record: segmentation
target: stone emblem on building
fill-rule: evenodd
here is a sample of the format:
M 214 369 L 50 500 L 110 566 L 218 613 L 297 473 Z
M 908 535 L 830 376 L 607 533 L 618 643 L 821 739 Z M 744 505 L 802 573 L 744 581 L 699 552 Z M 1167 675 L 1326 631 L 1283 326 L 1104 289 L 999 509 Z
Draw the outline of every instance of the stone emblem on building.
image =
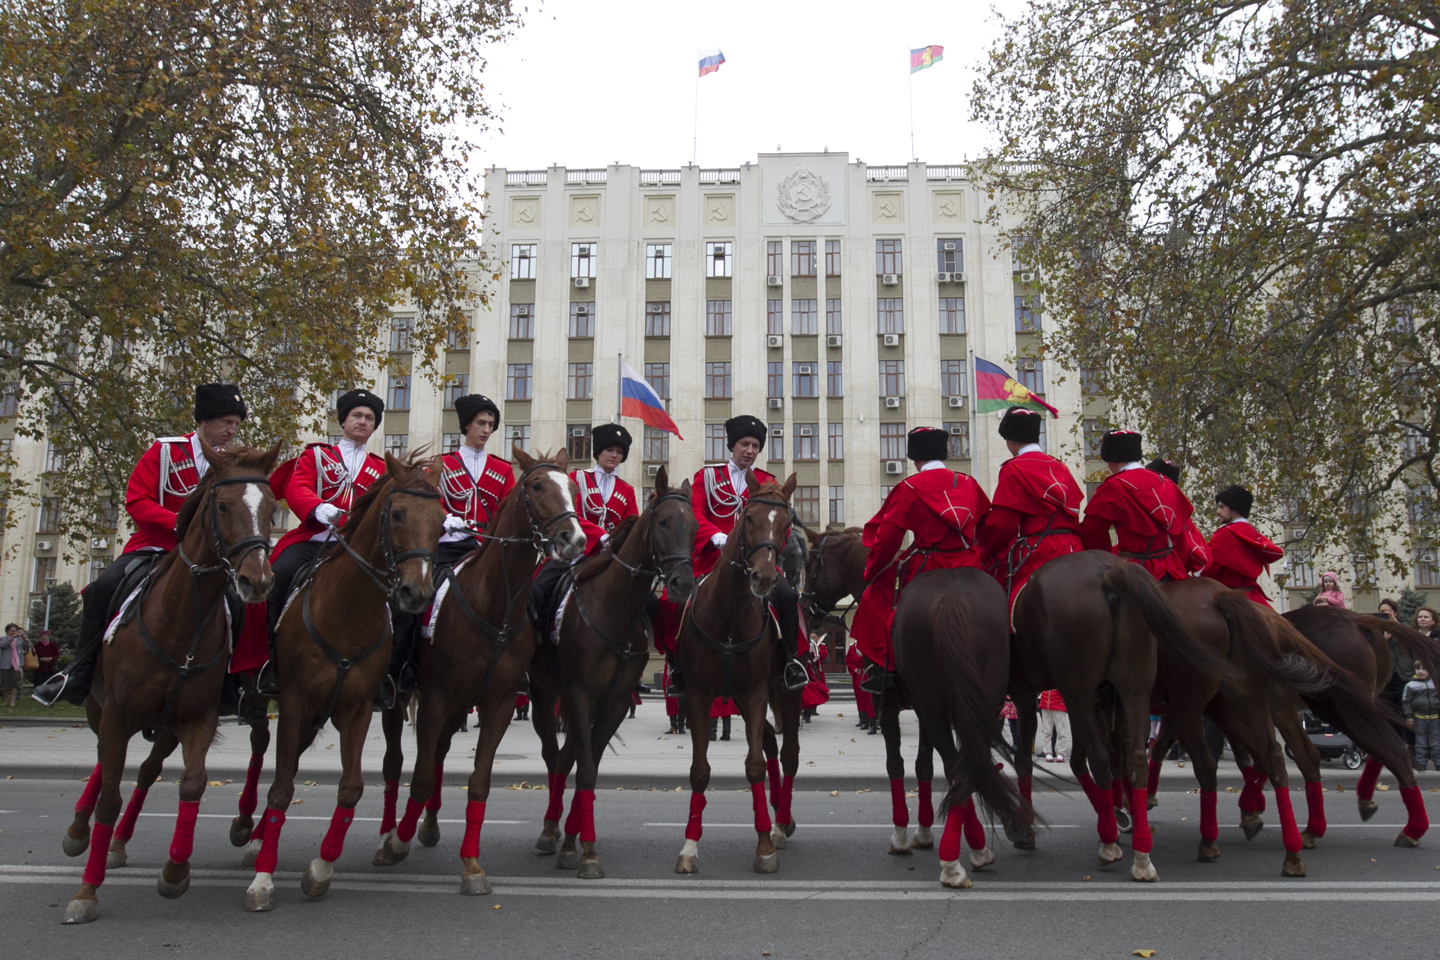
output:
M 803 168 L 794 171 L 779 182 L 777 193 L 777 205 L 782 214 L 792 221 L 804 223 L 815 221 L 828 211 L 831 204 L 829 187 L 825 180 L 811 170 Z

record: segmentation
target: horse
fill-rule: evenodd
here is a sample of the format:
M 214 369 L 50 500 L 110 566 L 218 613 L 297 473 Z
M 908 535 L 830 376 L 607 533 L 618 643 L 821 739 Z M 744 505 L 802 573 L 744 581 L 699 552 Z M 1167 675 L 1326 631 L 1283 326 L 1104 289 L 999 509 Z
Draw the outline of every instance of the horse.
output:
M 300 879 L 301 890 L 312 899 L 326 894 L 364 787 L 361 758 L 376 695 L 388 669 L 393 638 L 389 604 L 409 613 L 420 613 L 432 600 L 434 553 L 444 521 L 433 463 L 402 462 L 387 453 L 387 473 L 356 501 L 334 543 L 318 556 L 315 566 L 300 574 L 275 629 L 275 647 L 281 681 L 274 776 L 259 829 L 251 837 L 255 875 L 245 895 L 245 909 L 252 913 L 275 909 L 274 873 L 278 860 L 278 844 L 292 798 L 299 758 L 328 721 L 337 729 L 342 766 L 335 809 L 319 852 Z
M 160 741 L 172 736 L 183 749 L 185 769 L 180 781 L 178 815 L 169 855 L 156 884 L 160 895 L 174 900 L 189 888 L 194 831 L 206 782 L 205 759 L 214 737 L 231 638 L 225 593 L 232 586 L 245 603 L 263 602 L 274 580 L 269 566 L 270 520 L 275 504 L 267 479 L 279 455 L 280 443 L 265 451 L 247 447 L 222 452 L 200 447 L 210 469 L 182 505 L 176 520 L 177 546 L 156 563 L 137 591 L 127 599 L 109 630 L 86 710 L 98 739 L 98 761 L 85 790 L 97 823 L 80 836 L 81 809 L 67 834 L 66 852 L 76 855 L 90 848 L 81 886 L 65 907 L 64 923 L 86 923 L 98 918 L 97 890 L 103 882 L 121 803 L 120 786 L 129 741 L 139 730 Z
M 761 873 L 773 873 L 779 868 L 766 794 L 764 744 L 768 701 L 773 694 L 781 707 L 781 724 L 786 733 L 781 762 L 798 764 L 798 694 L 782 703 L 777 664 L 778 627 L 766 604 L 780 576 L 780 557 L 789 536 L 791 524 L 790 499 L 797 483 L 793 473 L 783 486 L 771 481 L 761 486 L 750 471 L 745 472 L 748 497 L 714 571 L 704 579 L 685 608 L 677 640 L 677 656 L 686 680 L 685 708 L 689 716 L 693 752 L 690 772 L 691 798 L 685 837 L 674 871 L 688 875 L 699 871 L 698 841 L 702 838 L 705 791 L 710 780 L 708 721 L 709 707 L 717 697 L 733 698 L 743 719 L 748 749 L 744 769 L 751 788 L 757 844 L 752 868 Z M 781 824 L 794 825 L 788 809 L 781 809 Z
M 996 721 L 1006 696 L 1010 655 L 1005 591 L 991 575 L 974 568 L 932 570 L 918 576 L 905 587 L 897 606 L 892 635 L 900 692 L 916 711 L 923 737 L 939 750 L 948 787 L 940 808 L 946 819 L 939 846 L 940 882 L 947 887 L 968 888 L 973 885 L 960 863 L 962 821 L 974 818 L 972 796 L 979 796 L 981 807 L 1015 832 L 1029 829 L 1035 814 L 1008 778 L 991 762 L 992 750 L 1008 753 Z
M 483 535 L 481 545 L 449 572 L 432 608 L 430 637 L 418 643 L 419 699 L 415 730 L 417 754 L 404 816 L 395 823 L 393 802 L 402 760 L 399 743 L 401 715 L 399 706 L 384 715 L 386 802 L 375 866 L 391 866 L 405 859 L 418 830 L 422 845 L 435 846 L 440 838 L 437 816 L 440 807 L 444 757 L 469 707 L 476 705 L 481 728 L 469 783 L 462 847 L 461 894 L 485 895 L 493 891 L 479 860 L 480 839 L 495 753 L 513 715 L 515 690 L 533 658 L 535 642 L 528 611 L 529 590 L 539 558 L 547 552 L 559 560 L 574 560 L 584 552 L 587 542 L 575 509 L 578 492 L 567 476 L 568 454 L 533 458 L 514 444 L 513 453 L 522 473 L 518 482 L 501 503 Z

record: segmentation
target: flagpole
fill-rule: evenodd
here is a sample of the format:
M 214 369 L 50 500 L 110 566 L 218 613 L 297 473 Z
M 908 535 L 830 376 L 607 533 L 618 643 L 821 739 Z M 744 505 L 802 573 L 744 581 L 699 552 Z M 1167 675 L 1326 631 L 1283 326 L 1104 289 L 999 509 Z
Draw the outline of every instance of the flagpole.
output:
M 615 423 L 619 424 L 621 420 L 623 412 L 623 383 L 624 379 L 623 368 L 623 351 L 617 354 L 617 403 Z
M 694 109 L 693 120 L 692 145 L 692 168 L 697 161 L 698 153 L 698 105 L 699 78 L 698 69 L 695 81 Z
M 969 425 L 971 452 L 971 471 L 972 477 L 976 475 L 977 452 L 976 419 L 978 399 L 978 382 L 975 364 L 973 347 L 967 343 L 967 352 L 971 392 L 969 408 Z

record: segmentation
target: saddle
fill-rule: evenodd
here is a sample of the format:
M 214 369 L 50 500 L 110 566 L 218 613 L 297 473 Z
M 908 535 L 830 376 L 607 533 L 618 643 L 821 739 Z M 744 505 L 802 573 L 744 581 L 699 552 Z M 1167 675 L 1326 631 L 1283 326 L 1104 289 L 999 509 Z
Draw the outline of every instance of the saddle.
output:
M 139 606 L 132 604 L 126 607 L 127 602 L 132 595 L 139 591 L 150 576 L 157 561 L 166 554 L 158 552 L 146 552 L 135 556 L 129 563 L 124 576 L 110 598 L 105 617 L 107 628 L 124 609 L 124 615 L 121 621 L 122 625 L 132 621 Z
M 529 612 L 537 641 L 546 644 L 557 644 L 556 622 L 564 600 L 575 584 L 575 572 L 569 565 L 553 561 L 542 568 L 532 583 Z

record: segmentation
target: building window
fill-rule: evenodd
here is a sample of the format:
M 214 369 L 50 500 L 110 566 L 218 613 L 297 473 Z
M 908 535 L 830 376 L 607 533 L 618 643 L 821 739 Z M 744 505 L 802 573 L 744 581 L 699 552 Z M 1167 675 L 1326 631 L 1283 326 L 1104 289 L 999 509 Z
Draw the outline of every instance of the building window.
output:
M 791 241 L 791 259 L 792 275 L 796 277 L 814 277 L 816 273 L 816 243 L 815 240 Z
M 963 241 L 959 238 L 939 238 L 937 242 L 937 270 L 942 273 L 954 273 L 963 271 Z
M 596 274 L 596 261 L 598 257 L 598 245 L 593 243 L 572 243 L 571 260 L 571 278 L 594 278 Z
M 405 459 L 408 455 L 408 447 L 409 437 L 407 432 L 406 434 L 386 434 L 384 444 L 385 451 L 399 459 Z
M 57 557 L 36 557 L 35 562 L 31 593 L 43 593 L 56 582 Z
M 843 380 L 843 361 L 827 361 L 827 398 L 840 398 L 844 397 Z
M 1093 419 L 1084 419 L 1082 426 L 1082 434 L 1085 457 L 1089 459 L 1099 459 L 1103 436 L 1112 427 L 1105 420 Z
M 952 298 L 939 298 L 939 333 L 944 334 L 966 334 L 964 297 L 954 297 Z
M 706 362 L 705 367 L 705 398 L 710 399 L 728 399 L 732 397 L 731 380 L 731 362 Z
M 826 240 L 825 245 L 825 272 L 827 277 L 837 277 L 841 275 L 841 240 Z
M 1032 297 L 1024 296 L 1014 296 L 1015 332 L 1020 333 L 1036 333 L 1042 331 L 1041 315 L 1033 306 L 1034 302 Z
M 882 460 L 904 460 L 906 451 L 906 429 L 904 423 L 891 422 L 879 424 L 880 456 Z
M 817 300 L 813 299 L 799 299 L 792 301 L 792 334 L 797 335 L 816 335 L 818 331 Z
M 510 308 L 509 339 L 516 340 L 532 340 L 534 336 L 534 305 L 529 303 L 513 303 Z
M 414 315 L 392 315 L 391 322 L 390 345 L 391 352 L 408 352 L 412 351 L 411 340 L 413 331 Z
M 531 400 L 532 394 L 533 364 L 509 364 L 507 367 L 506 400 Z
M 646 279 L 671 279 L 672 273 L 672 244 L 646 244 Z
M 955 422 L 943 422 L 942 427 L 949 435 L 947 458 L 952 459 L 969 459 L 971 454 L 970 449 L 970 424 L 966 421 L 957 421 Z
M 784 442 L 784 423 L 769 423 L 768 427 L 769 443 L 767 449 L 767 458 L 772 461 L 783 461 L 785 457 Z
M 509 444 L 515 445 L 528 455 L 531 451 L 530 447 L 531 437 L 531 426 L 527 424 L 509 425 L 505 430 L 505 436 Z
M 569 319 L 569 337 L 574 338 L 593 338 L 594 334 L 595 312 L 595 302 L 572 302 L 570 306 Z
M 839 335 L 843 333 L 841 302 L 840 298 L 826 299 L 826 334 L 831 335 Z
M 1310 588 L 1316 585 L 1315 573 L 1310 551 L 1306 549 L 1294 549 L 1286 557 L 1286 569 L 1289 576 L 1289 588 Z M 1417 563 L 1416 575 L 1418 580 L 1420 564 Z
M 87 583 L 93 583 L 110 564 L 110 560 L 103 557 L 92 558 L 88 566 Z
M 818 363 L 813 361 L 793 363 L 793 388 L 792 395 L 796 398 L 814 398 L 818 396 L 818 387 L 819 377 L 817 373 Z
M 828 523 L 840 525 L 845 524 L 845 507 L 844 486 L 833 485 L 829 487 L 828 516 Z
M 893 274 L 898 275 L 903 273 L 902 248 L 902 240 L 898 239 L 876 240 L 876 274 Z
M 662 400 L 669 400 L 671 396 L 670 363 L 645 363 L 644 368 L 644 376 L 647 382 Z
M 794 491 L 791 500 L 792 507 L 797 518 L 802 523 L 813 526 L 817 526 L 821 523 L 820 496 L 820 486 L 797 486 Z
M 783 248 L 783 241 L 767 241 L 766 248 L 767 253 L 766 264 L 766 276 L 778 277 L 783 276 L 784 265 Z
M 1017 362 L 1017 377 L 1020 383 L 1036 395 L 1044 397 L 1045 389 L 1043 359 L 1021 358 Z
M 646 426 L 643 432 L 643 441 L 642 458 L 644 462 L 651 463 L 667 462 L 669 458 L 669 433 L 665 431 L 654 427 Z
M 767 367 L 767 398 L 783 398 L 784 394 L 783 388 L 784 382 L 784 362 L 768 362 Z
M 411 376 L 396 376 L 392 375 L 388 379 L 386 406 L 387 411 L 406 411 L 410 410 L 411 388 Z
M 468 351 L 470 347 L 470 333 L 473 323 L 473 319 L 468 312 L 466 327 L 462 329 L 448 329 L 446 335 L 446 349 L 450 351 Z
M 879 365 L 880 395 L 886 397 L 903 397 L 905 393 L 904 361 L 892 360 L 881 360 Z
M 1043 452 L 1048 452 L 1048 432 L 1046 420 L 1042 414 L 1037 444 Z
M 903 300 L 899 298 L 878 298 L 877 303 L 878 333 L 883 334 L 904 334 Z
M 706 242 L 706 276 L 710 278 L 728 278 L 732 276 L 733 267 L 732 242 Z
M 17 416 L 20 397 L 20 382 L 10 381 L 0 386 L 0 417 L 8 418 Z
M 463 434 L 457 433 L 444 433 L 442 436 L 441 448 L 440 453 L 444 454 L 456 452 L 459 448 L 463 441 Z
M 794 425 L 795 432 L 793 448 L 795 461 L 819 461 L 819 445 L 818 424 L 812 423 L 798 423 Z
M 645 337 L 670 337 L 671 305 L 670 301 L 654 301 L 646 303 L 645 328 Z
M 725 461 L 728 457 L 724 424 L 707 424 L 705 436 L 705 461 L 710 462 Z
M 1373 590 L 1378 584 L 1378 572 L 1376 563 L 1373 557 L 1357 554 L 1352 556 L 1351 561 L 1353 576 L 1352 582 L 1357 590 Z
M 783 335 L 783 300 L 770 298 L 767 302 L 767 335 Z
M 882 503 L 883 504 L 887 499 L 894 487 L 893 485 L 882 485 L 880 488 Z
M 827 423 L 827 459 L 833 461 L 842 461 L 844 457 L 844 442 L 843 423 L 837 422 Z
M 1086 396 L 1100 396 L 1105 392 L 1103 369 L 1092 366 L 1082 365 L 1079 372 L 1081 392 Z
M 443 396 L 444 409 L 451 410 L 455 409 L 455 403 L 457 399 L 470 393 L 469 387 L 470 379 L 469 374 L 452 374 L 450 382 L 445 385 Z
M 1416 561 L 1414 567 L 1414 578 L 1415 586 L 1431 588 L 1440 587 L 1440 558 L 1437 558 L 1437 550 L 1434 544 L 1423 546 L 1416 551 Z
M 37 522 L 36 534 L 59 534 L 62 520 L 62 510 L 60 497 L 42 497 Z
M 65 470 L 65 458 L 62 449 L 56 447 L 53 441 L 47 439 L 46 446 L 45 473 L 57 473 Z
M 581 362 L 568 364 L 567 389 L 567 399 L 576 400 L 592 400 L 593 390 L 594 362 Z
M 1414 305 L 1404 301 L 1394 301 L 1385 308 L 1392 325 L 1391 329 L 1395 333 L 1403 335 L 1414 333 Z
M 566 434 L 567 438 L 566 447 L 568 456 L 572 460 L 591 460 L 592 429 L 589 424 L 567 424 Z
M 944 360 L 940 362 L 941 392 L 942 397 L 968 397 L 968 391 L 967 360 Z
M 119 519 L 119 508 L 116 500 L 106 496 L 99 501 L 96 518 L 96 525 L 99 529 L 113 533 L 118 529 Z
M 512 251 L 510 269 L 510 278 L 514 280 L 524 280 L 535 279 L 536 274 L 537 244 L 512 244 Z
M 340 441 L 344 439 L 344 434 L 328 434 L 326 442 L 330 445 L 333 446 L 337 445 Z
M 706 319 L 705 336 L 731 336 L 731 300 L 712 300 L 706 302 Z

